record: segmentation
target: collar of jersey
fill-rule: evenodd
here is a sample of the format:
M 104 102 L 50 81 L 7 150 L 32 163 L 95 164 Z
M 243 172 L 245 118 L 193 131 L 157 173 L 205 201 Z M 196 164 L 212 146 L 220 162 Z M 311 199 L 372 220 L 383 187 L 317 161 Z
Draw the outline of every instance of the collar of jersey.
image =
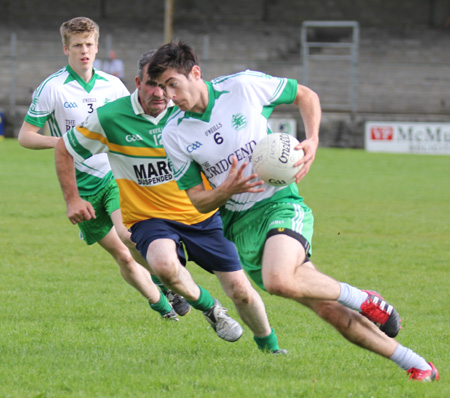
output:
M 137 88 L 131 95 L 130 98 L 131 104 L 133 108 L 133 110 L 136 115 L 140 115 L 149 121 L 156 125 L 160 122 L 160 121 L 165 115 L 167 111 L 170 107 L 174 107 L 172 101 L 169 101 L 168 105 L 165 111 L 161 112 L 158 116 L 154 117 L 145 113 L 139 101 L 138 90 Z
M 68 65 L 67 64 L 66 69 L 68 71 L 69 75 L 65 81 L 64 84 L 68 83 L 72 81 L 77 81 L 84 90 L 89 93 L 93 88 L 97 79 L 102 80 L 108 81 L 107 79 L 103 77 L 96 73 L 95 69 L 92 77 L 89 82 L 85 82 L 71 67 L 72 66 Z
M 222 94 L 227 93 L 227 91 L 217 91 L 213 88 L 211 83 L 205 80 L 208 90 L 208 104 L 205 112 L 201 113 L 186 111 L 183 118 L 195 118 L 207 122 L 209 122 L 211 118 L 212 110 L 214 106 L 215 102 Z

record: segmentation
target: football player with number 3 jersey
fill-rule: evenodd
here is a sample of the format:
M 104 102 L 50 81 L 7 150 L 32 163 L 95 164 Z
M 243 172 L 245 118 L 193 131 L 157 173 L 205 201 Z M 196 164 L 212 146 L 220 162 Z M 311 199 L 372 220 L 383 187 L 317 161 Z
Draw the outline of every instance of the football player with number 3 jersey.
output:
M 49 77 L 34 91 L 32 103 L 25 117 L 25 123 L 41 128 L 47 123 L 51 137 L 59 138 L 76 125 L 81 122 L 97 108 L 113 100 L 129 94 L 128 90 L 120 80 L 96 69 L 91 79 L 87 84 L 73 69 L 69 64 Z M 78 186 L 81 194 L 85 196 L 98 192 L 112 177 L 111 170 L 105 155 L 98 155 L 83 163 L 77 162 L 76 165 Z
M 19 133 L 19 143 L 26 148 L 35 149 L 43 149 L 54 148 L 61 137 L 100 107 L 118 98 L 129 95 L 129 91 L 119 78 L 94 69 L 93 66 L 98 49 L 99 27 L 94 21 L 85 17 L 77 17 L 63 23 L 60 29 L 64 52 L 68 59 L 68 65 L 46 78 L 34 92 L 32 102 Z M 139 291 L 151 304 L 160 301 L 160 292 L 153 282 L 148 270 L 136 262 L 122 239 L 127 242 L 129 234 L 122 222 L 117 184 L 114 180 L 106 154 L 98 154 L 84 161 L 75 161 L 77 188 L 83 198 L 93 204 L 97 218 L 86 221 L 71 218 L 72 209 L 68 207 L 67 212 L 73 224 L 77 223 L 80 229 L 80 235 L 88 245 L 97 243 L 111 254 L 120 267 L 121 273 L 125 280 Z M 51 135 L 39 135 L 39 131 L 46 123 Z M 160 314 L 164 315 L 173 311 L 168 302 Z

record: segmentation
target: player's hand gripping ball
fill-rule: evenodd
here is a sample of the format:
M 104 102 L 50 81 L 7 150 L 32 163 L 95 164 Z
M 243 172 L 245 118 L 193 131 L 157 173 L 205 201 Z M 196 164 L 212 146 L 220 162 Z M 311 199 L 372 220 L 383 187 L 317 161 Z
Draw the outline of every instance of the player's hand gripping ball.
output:
M 272 133 L 263 138 L 256 146 L 252 155 L 252 162 L 253 168 L 260 178 L 270 185 L 277 186 L 285 186 L 295 181 L 295 176 L 303 165 L 297 167 L 293 167 L 296 162 L 303 158 L 304 154 L 303 150 L 297 150 L 293 149 L 300 143 L 297 139 L 289 134 L 281 133 Z

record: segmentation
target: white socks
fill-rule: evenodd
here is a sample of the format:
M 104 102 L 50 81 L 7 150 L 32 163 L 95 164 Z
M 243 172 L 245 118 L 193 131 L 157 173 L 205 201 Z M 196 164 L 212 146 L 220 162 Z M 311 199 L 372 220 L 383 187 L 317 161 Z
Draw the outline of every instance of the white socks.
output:
M 340 295 L 337 301 L 341 304 L 353 310 L 360 311 L 362 303 L 368 298 L 368 294 L 352 286 L 345 283 L 340 282 L 341 290 Z
M 428 364 L 424 358 L 420 356 L 410 349 L 399 344 L 390 359 L 403 369 L 408 370 L 412 368 L 423 370 L 430 370 L 432 367 Z
M 430 366 L 424 358 L 420 356 L 410 349 L 399 344 L 390 359 L 403 369 L 408 370 L 412 368 L 423 370 L 431 370 Z M 343 305 L 356 311 L 360 311 L 361 304 L 368 298 L 368 294 L 352 286 L 345 283 L 340 283 L 341 288 L 341 292 L 337 301 Z

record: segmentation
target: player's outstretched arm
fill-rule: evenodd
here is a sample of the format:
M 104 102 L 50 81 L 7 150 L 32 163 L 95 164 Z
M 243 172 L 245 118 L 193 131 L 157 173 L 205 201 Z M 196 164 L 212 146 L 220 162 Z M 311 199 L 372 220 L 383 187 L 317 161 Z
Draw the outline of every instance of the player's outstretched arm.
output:
M 261 180 L 252 182 L 250 181 L 257 178 L 257 174 L 253 174 L 247 177 L 243 177 L 243 171 L 248 163 L 246 162 L 237 169 L 237 158 L 233 156 L 232 164 L 226 180 L 219 186 L 211 190 L 206 190 L 202 183 L 185 191 L 198 211 L 202 213 L 207 213 L 216 209 L 225 204 L 232 195 L 245 192 L 250 192 L 254 193 L 264 191 L 264 188 L 259 188 L 257 187 L 265 183 Z
M 306 139 L 299 144 L 295 149 L 303 149 L 305 155 L 295 166 L 302 164 L 305 164 L 296 175 L 296 182 L 298 183 L 308 173 L 311 166 L 314 161 L 319 142 L 319 132 L 321 117 L 321 107 L 319 98 L 317 94 L 306 86 L 298 85 L 296 98 L 294 104 L 298 107 L 302 117 L 305 129 Z
M 65 146 L 64 140 L 60 139 L 55 148 L 55 161 L 57 174 L 66 204 L 67 215 L 72 224 L 76 224 L 90 219 L 95 217 L 95 212 L 91 204 L 80 197 L 77 186 L 76 181 L 74 162 L 73 158 L 67 150 Z
M 39 149 L 45 149 L 54 148 L 60 137 L 55 137 L 43 135 L 39 133 L 40 128 L 25 121 L 24 121 L 18 135 L 18 141 L 20 145 L 26 148 L 38 150 Z

